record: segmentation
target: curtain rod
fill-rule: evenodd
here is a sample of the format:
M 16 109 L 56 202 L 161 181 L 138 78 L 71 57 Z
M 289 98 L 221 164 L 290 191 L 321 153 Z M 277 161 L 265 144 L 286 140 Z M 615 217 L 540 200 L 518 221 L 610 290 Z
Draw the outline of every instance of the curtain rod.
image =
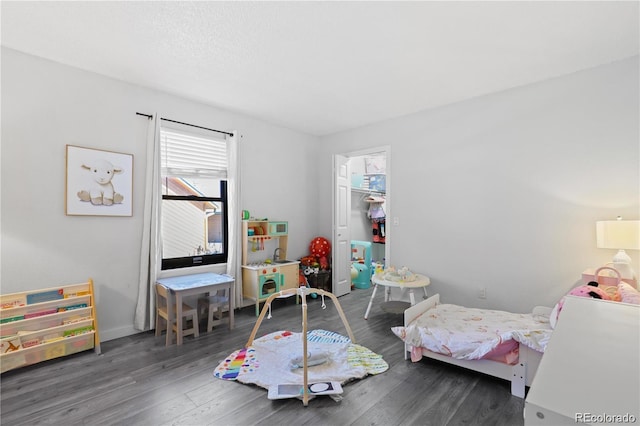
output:
M 218 130 L 204 127 L 187 123 L 174 120 L 166 118 L 160 118 L 160 120 L 166 121 L 178 124 L 184 125 L 201 129 L 211 131 L 228 135 L 232 137 L 233 137 L 233 133 Z M 153 115 L 144 114 L 142 113 L 136 112 L 136 115 L 144 116 L 148 118 L 148 119 L 152 119 Z

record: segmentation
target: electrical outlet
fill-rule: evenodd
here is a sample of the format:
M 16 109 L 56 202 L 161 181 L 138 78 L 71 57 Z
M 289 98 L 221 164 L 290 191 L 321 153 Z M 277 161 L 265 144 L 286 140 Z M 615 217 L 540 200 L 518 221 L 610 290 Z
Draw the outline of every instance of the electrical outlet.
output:
M 484 287 L 480 287 L 478 291 L 478 298 L 481 299 L 486 299 L 486 288 Z
M 393 224 L 394 226 L 398 226 L 399 224 L 399 217 L 394 217 L 393 220 Z

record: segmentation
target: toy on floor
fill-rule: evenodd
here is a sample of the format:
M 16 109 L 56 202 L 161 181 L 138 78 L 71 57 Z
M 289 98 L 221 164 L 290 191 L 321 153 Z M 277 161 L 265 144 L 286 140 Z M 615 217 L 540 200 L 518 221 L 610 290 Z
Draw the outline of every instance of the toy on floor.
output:
M 352 268 L 355 268 L 358 272 L 357 276 L 352 279 L 352 284 L 357 288 L 362 289 L 366 289 L 370 287 L 370 284 L 372 272 L 372 243 L 368 241 L 361 241 L 351 240 L 352 262 Z
M 353 280 L 357 278 L 359 273 L 358 268 L 357 270 L 354 263 L 352 263 L 351 266 L 350 274 L 352 282 L 353 282 Z
M 311 267 L 313 273 L 317 273 L 321 270 L 328 270 L 330 267 L 329 256 L 331 252 L 331 245 L 329 241 L 322 237 L 315 237 L 311 242 L 309 248 L 310 254 L 301 258 L 300 263 L 301 267 Z
M 324 296 L 330 297 L 334 302 L 335 306 L 348 334 L 351 341 L 355 343 L 355 339 L 342 309 L 336 296 L 329 292 L 319 289 L 312 289 L 305 287 L 299 287 L 296 289 L 289 289 L 279 292 L 279 294 L 272 294 L 265 302 L 264 306 L 245 347 L 250 347 L 253 343 L 253 341 L 261 323 L 274 298 L 279 297 L 286 297 L 292 295 L 299 295 L 302 299 L 302 322 L 303 328 L 302 332 L 303 376 L 303 386 L 302 399 L 304 406 L 307 406 L 310 398 L 310 385 L 308 381 L 309 354 L 307 332 L 307 305 L 306 298 L 307 294 L 314 293 L 319 294 L 323 296 L 323 308 L 325 308 L 324 303 Z
M 302 287 L 311 288 L 306 277 L 309 273 L 304 272 L 308 270 L 305 268 L 305 271 L 299 269 L 299 287 Z M 317 298 L 317 294 L 313 293 L 309 294 L 313 299 Z
M 303 377 L 307 375 L 309 398 L 324 394 L 316 384 L 337 382 L 342 385 L 355 379 L 362 379 L 369 375 L 380 374 L 388 370 L 388 365 L 381 356 L 363 346 L 353 343 L 350 338 L 331 331 L 317 329 L 308 331 L 304 340 L 304 334 L 285 330 L 273 332 L 251 341 L 251 345 L 235 351 L 221 361 L 214 371 L 215 378 L 251 385 L 256 385 L 273 392 L 278 390 L 278 386 L 295 386 L 286 393 L 291 397 L 304 397 L 304 388 Z M 305 369 L 302 354 L 303 341 L 307 341 L 307 364 Z M 333 394 L 332 398 L 337 401 L 338 396 Z M 304 287 L 300 292 L 307 291 Z
M 325 351 L 311 352 L 311 351 L 307 353 L 307 366 L 313 366 L 322 364 L 328 361 L 330 354 Z M 291 360 L 291 368 L 303 368 L 303 358 L 302 353 Z
M 297 397 L 301 399 L 306 407 L 309 399 L 319 395 L 330 395 L 336 401 L 342 399 L 335 395 L 342 392 L 342 384 L 355 379 L 382 373 L 388 369 L 388 365 L 381 356 L 362 346 L 356 344 L 353 334 L 336 296 L 321 289 L 299 287 L 294 289 L 283 290 L 268 297 L 258 319 L 244 348 L 234 352 L 223 360 L 214 371 L 214 377 L 226 380 L 233 380 L 241 383 L 258 385 L 268 390 L 270 399 Z M 297 296 L 302 298 L 302 333 L 287 331 L 273 332 L 254 340 L 257 332 L 274 298 Z M 334 303 L 336 310 L 346 329 L 348 337 L 326 330 L 307 330 L 307 296 L 315 293 L 322 297 L 322 308 L 326 310 L 325 297 L 329 297 Z
M 304 388 L 300 385 L 273 385 L 268 388 L 268 399 L 273 400 L 277 399 L 296 398 L 300 398 L 304 393 Z M 329 382 L 322 382 L 309 385 L 307 391 L 312 397 L 318 395 L 332 395 L 341 394 L 343 391 L 340 383 L 335 381 Z

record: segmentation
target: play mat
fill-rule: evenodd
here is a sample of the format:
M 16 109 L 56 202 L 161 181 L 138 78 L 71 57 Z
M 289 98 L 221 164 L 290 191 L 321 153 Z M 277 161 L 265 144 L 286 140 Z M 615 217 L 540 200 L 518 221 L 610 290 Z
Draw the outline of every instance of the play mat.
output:
M 223 380 L 236 380 L 245 384 L 255 384 L 268 390 L 271 385 L 284 384 L 303 384 L 303 373 L 300 363 L 302 354 L 302 333 L 286 331 L 278 331 L 254 340 L 252 345 L 235 351 L 223 360 L 214 371 L 214 376 Z M 388 369 L 388 365 L 381 356 L 362 346 L 352 343 L 350 339 L 334 332 L 323 330 L 312 330 L 307 332 L 307 349 L 309 360 L 316 360 L 317 364 L 308 366 L 308 383 L 334 381 L 342 383 L 367 376 L 382 373 Z

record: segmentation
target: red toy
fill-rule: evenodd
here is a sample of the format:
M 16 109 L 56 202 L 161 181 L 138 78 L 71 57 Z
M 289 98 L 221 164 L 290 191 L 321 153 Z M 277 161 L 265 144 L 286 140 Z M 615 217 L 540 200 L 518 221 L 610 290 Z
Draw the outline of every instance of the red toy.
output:
M 329 241 L 322 237 L 315 237 L 311 242 L 309 248 L 310 254 L 301 258 L 300 261 L 300 266 L 303 270 L 311 268 L 311 271 L 317 273 L 320 269 L 327 270 L 330 268 L 329 260 L 329 256 L 331 252 L 331 245 Z
M 324 256 L 319 258 L 319 264 L 321 269 L 324 270 L 328 270 L 329 268 L 329 264 L 328 260 L 326 256 Z
M 310 256 L 306 256 L 300 259 L 301 265 L 302 266 L 314 266 L 312 265 L 316 262 L 316 258 L 314 256 L 308 255 Z
M 299 287 L 306 287 L 308 286 L 308 282 L 302 270 L 299 270 Z
M 330 254 L 331 250 L 331 245 L 328 240 L 322 237 L 316 237 L 311 241 L 310 246 L 310 253 L 318 258 L 325 257 Z

